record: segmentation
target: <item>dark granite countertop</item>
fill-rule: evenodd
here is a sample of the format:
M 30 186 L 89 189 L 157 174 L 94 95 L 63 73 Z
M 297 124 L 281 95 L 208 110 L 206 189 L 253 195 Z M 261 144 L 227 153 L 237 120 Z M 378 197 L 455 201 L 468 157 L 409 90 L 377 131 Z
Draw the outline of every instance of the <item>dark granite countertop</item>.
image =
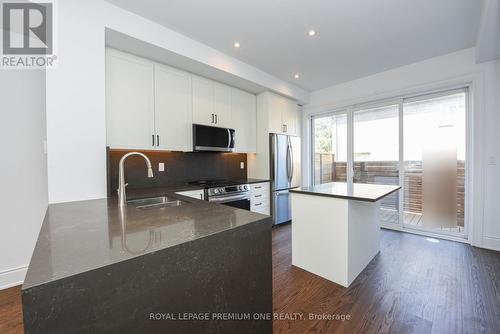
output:
M 268 179 L 264 179 L 246 178 L 248 179 L 234 180 L 230 180 L 232 181 L 244 184 L 250 184 L 257 183 L 270 182 L 270 180 Z
M 201 188 L 194 186 L 181 186 L 177 187 L 146 189 L 129 189 L 127 199 L 168 195 L 185 201 L 185 203 L 177 207 L 139 209 L 130 205 L 123 209 L 119 208 L 116 198 L 101 199 L 54 204 L 49 205 L 32 257 L 23 286 L 26 289 L 73 275 L 110 265 L 139 256 L 157 251 L 269 218 L 265 215 L 177 195 L 173 192 Z
M 400 189 L 400 186 L 355 183 L 350 185 L 344 182 L 332 182 L 306 187 L 302 187 L 289 190 L 293 193 L 301 193 L 305 194 L 338 198 L 363 201 L 375 202 L 392 193 Z

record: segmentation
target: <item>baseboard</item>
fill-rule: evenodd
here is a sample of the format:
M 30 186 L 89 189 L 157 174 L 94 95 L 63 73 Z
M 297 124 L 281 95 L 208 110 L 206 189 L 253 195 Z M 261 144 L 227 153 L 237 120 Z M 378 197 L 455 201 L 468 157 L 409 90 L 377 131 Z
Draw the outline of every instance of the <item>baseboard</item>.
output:
M 491 249 L 491 250 L 500 251 L 500 238 L 498 237 L 483 236 L 483 239 L 482 248 Z
M 15 286 L 23 284 L 27 272 L 28 266 L 23 266 L 25 267 L 21 267 L 8 270 L 0 272 L 0 290 L 6 289 Z

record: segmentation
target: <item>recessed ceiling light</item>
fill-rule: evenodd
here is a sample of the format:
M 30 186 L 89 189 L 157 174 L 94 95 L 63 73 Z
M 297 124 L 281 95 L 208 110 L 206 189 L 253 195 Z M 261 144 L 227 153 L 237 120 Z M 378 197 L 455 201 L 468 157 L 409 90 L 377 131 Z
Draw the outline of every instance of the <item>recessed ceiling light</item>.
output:
M 311 37 L 316 35 L 316 31 L 312 29 L 308 31 L 308 35 Z
M 297 72 L 294 76 L 295 79 L 299 79 L 300 77 L 300 76 Z
M 238 42 L 234 42 L 234 46 L 235 48 L 239 48 L 240 47 L 240 43 Z

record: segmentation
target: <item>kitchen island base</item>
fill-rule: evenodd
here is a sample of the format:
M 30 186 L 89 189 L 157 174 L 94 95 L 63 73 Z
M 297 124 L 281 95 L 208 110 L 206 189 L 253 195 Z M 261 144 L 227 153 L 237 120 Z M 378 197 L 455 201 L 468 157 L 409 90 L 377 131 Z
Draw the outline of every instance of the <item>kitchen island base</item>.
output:
M 262 215 L 262 220 L 136 257 L 131 259 L 42 284 L 23 288 L 22 295 L 24 314 L 25 333 L 201 333 L 272 333 L 272 319 L 253 316 L 272 313 L 271 219 Z
M 380 201 L 372 202 L 322 196 L 292 192 L 292 264 L 303 269 L 343 286 L 348 287 L 368 264 L 379 252 L 380 230 L 379 218 L 380 206 Z

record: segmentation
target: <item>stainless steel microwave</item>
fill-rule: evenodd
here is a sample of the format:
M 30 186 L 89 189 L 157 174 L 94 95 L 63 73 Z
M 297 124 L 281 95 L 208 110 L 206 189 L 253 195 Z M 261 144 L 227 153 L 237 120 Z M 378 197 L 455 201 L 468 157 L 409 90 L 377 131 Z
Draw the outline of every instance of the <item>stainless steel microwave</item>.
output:
M 235 136 L 235 130 L 233 129 L 216 127 L 196 124 L 193 124 L 193 149 L 195 152 L 204 151 L 230 152 L 234 152 Z

